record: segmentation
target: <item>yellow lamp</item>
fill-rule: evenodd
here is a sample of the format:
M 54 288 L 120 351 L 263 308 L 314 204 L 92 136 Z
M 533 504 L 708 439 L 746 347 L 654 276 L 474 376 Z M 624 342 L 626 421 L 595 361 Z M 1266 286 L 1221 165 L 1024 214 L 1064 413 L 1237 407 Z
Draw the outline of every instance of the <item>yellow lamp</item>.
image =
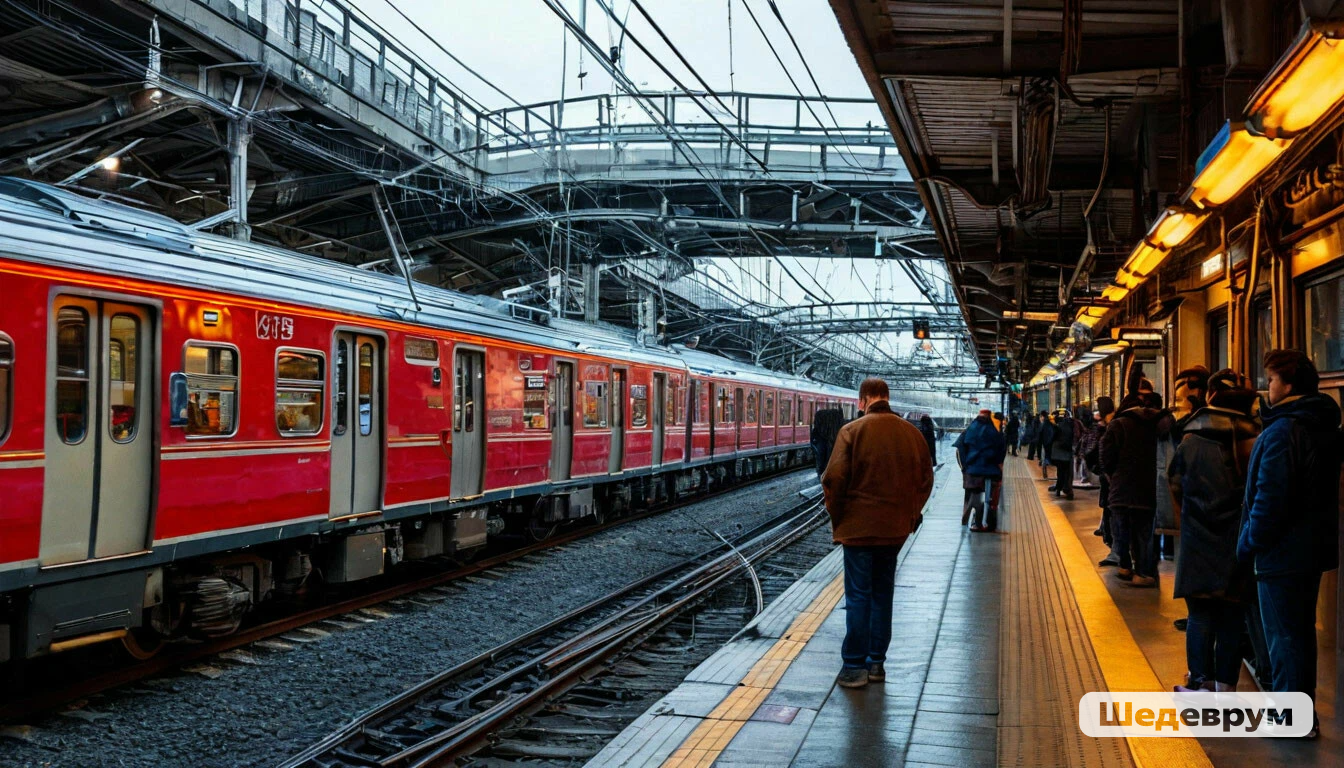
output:
M 1102 292 L 1102 298 L 1105 300 L 1118 303 L 1126 297 L 1130 290 L 1122 285 L 1110 285 Z
M 1178 207 L 1169 207 L 1161 214 L 1148 233 L 1147 240 L 1165 250 L 1171 250 L 1183 244 L 1208 216 L 1207 212 L 1188 211 Z
M 1290 145 L 1291 141 L 1257 136 L 1248 132 L 1242 124 L 1228 122 L 1201 155 L 1196 165 L 1197 173 L 1189 192 L 1190 200 L 1203 208 L 1222 205 L 1236 196 L 1265 171 Z
M 1167 257 L 1168 252 L 1156 247 L 1144 240 L 1139 243 L 1132 252 L 1123 269 L 1142 280 L 1156 270 Z
M 1344 98 L 1344 40 L 1339 39 L 1340 27 L 1309 22 L 1303 28 L 1294 44 L 1278 63 L 1251 98 L 1245 113 L 1261 134 L 1274 138 L 1290 138 L 1309 128 Z

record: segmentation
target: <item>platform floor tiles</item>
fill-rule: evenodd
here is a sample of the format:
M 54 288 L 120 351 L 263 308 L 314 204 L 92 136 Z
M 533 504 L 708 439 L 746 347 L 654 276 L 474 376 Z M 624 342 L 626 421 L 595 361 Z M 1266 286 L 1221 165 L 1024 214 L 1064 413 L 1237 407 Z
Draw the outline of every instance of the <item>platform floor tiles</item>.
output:
M 591 761 L 589 766 L 792 766 L 796 768 L 916 766 L 1201 766 L 1209 763 L 1195 740 L 1162 739 L 1154 746 L 1085 738 L 1078 730 L 1076 708 L 1082 693 L 1098 690 L 1156 690 L 1159 685 L 1063 513 L 1019 458 L 1009 462 L 998 533 L 970 534 L 960 524 L 963 489 L 954 467 L 942 468 L 921 529 L 906 543 L 897 572 L 893 633 L 885 683 L 851 691 L 834 685 L 844 631 L 842 559 L 838 549 L 776 600 L 749 627 L 690 674 L 684 684 L 647 711 Z M 1114 658 L 1098 660 L 1098 647 Z

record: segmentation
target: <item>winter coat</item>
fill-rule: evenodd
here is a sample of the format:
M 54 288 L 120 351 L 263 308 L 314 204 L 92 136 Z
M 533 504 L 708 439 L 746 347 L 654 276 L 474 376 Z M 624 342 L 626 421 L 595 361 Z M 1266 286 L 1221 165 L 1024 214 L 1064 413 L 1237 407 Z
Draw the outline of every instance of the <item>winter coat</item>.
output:
M 834 542 L 852 546 L 899 546 L 917 526 L 923 508 L 933 488 L 933 469 L 924 438 L 916 427 L 892 412 L 887 402 L 879 401 L 870 406 L 864 416 L 848 423 L 840 431 L 822 480 L 825 502 L 832 524 Z
M 1021 437 L 1022 444 L 1029 445 L 1035 443 L 1038 438 L 1040 428 L 1040 424 L 1038 419 L 1034 417 L 1027 420 L 1022 428 Z
M 1102 471 L 1109 476 L 1109 502 L 1111 506 L 1144 509 L 1156 509 L 1156 487 L 1157 445 L 1156 423 L 1160 413 L 1156 408 L 1134 406 L 1118 412 L 1108 426 L 1101 439 L 1100 458 Z
M 1020 433 L 1020 422 L 1015 416 L 1008 421 L 1004 434 L 1006 441 L 1010 444 L 1017 444 Z
M 1048 420 L 1041 423 L 1037 434 L 1037 443 L 1041 447 L 1043 452 L 1048 452 L 1050 446 L 1054 441 L 1057 430 L 1056 424 Z
M 811 433 L 810 444 L 813 448 L 819 474 L 823 473 L 828 463 L 839 432 L 846 422 L 842 410 L 838 408 L 828 408 L 815 411 Z
M 1172 502 L 1181 522 L 1174 588 L 1174 597 L 1215 597 L 1238 598 L 1249 583 L 1248 568 L 1237 563 L 1236 552 L 1247 467 L 1253 445 L 1261 430 L 1259 420 L 1235 410 L 1206 406 L 1182 421 L 1183 436 L 1174 453 L 1167 476 Z
M 1064 417 L 1055 424 L 1052 439 L 1049 447 L 1051 463 L 1059 464 L 1072 461 L 1074 455 L 1075 419 L 1068 417 Z
M 1338 567 L 1338 510 L 1341 455 L 1339 442 L 1340 408 L 1329 396 L 1318 393 L 1288 398 L 1275 406 L 1261 405 L 1263 429 L 1250 456 L 1237 552 L 1240 561 L 1253 563 L 1256 576 L 1321 573 Z
M 937 463 L 937 437 L 936 430 L 932 422 L 921 419 L 917 426 L 924 438 L 929 451 L 931 461 L 936 467 Z
M 994 426 L 990 417 L 977 415 L 954 444 L 959 462 L 964 473 L 969 475 L 1000 478 L 1002 474 L 1001 466 L 1006 458 L 1007 446 L 1004 437 Z
M 1082 457 L 1089 471 L 1094 472 L 1098 470 L 1098 455 L 1100 439 L 1105 427 L 1094 421 L 1084 425 L 1079 442 L 1075 447 L 1076 454 Z

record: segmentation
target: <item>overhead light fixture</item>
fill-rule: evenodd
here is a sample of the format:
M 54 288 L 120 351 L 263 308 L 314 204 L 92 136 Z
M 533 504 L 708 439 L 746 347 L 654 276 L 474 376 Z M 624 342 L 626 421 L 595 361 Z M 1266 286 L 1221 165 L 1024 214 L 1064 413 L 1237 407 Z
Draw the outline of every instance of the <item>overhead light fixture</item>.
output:
M 1168 251 L 1183 245 L 1210 214 L 1189 210 L 1176 206 L 1165 208 L 1148 233 L 1147 241 Z
M 1344 98 L 1344 24 L 1308 20 L 1294 43 L 1251 97 L 1246 113 L 1254 128 L 1265 136 L 1278 139 L 1289 139 L 1309 128 Z
M 1145 328 L 1116 328 L 1112 330 L 1112 338 L 1131 343 L 1146 342 L 1162 342 L 1164 339 L 1163 331 Z
M 1101 294 L 1102 299 L 1117 303 L 1123 300 L 1131 290 L 1121 285 L 1109 285 Z
M 1238 195 L 1267 169 L 1290 145 L 1291 141 L 1255 135 L 1246 130 L 1243 124 L 1228 121 L 1201 155 L 1196 164 L 1196 176 L 1190 187 L 1189 198 L 1202 208 L 1222 205 Z
M 99 164 L 103 169 L 109 172 L 115 172 L 119 169 L 120 163 L 119 157 L 115 156 L 109 156 L 102 159 Z
M 1132 252 L 1122 269 L 1137 279 L 1133 286 L 1125 285 L 1129 288 L 1135 287 L 1145 278 L 1157 269 L 1166 259 L 1168 252 L 1151 244 L 1145 240 L 1141 240 Z

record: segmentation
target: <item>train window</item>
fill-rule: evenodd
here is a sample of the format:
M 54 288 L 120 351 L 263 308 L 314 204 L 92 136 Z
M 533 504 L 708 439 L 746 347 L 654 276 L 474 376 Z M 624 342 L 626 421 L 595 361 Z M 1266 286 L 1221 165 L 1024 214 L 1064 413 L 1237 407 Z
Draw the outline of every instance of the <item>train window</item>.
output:
M 745 416 L 744 423 L 750 425 L 754 425 L 758 423 L 758 390 L 749 390 L 746 396 L 745 405 Z
M 334 417 L 333 434 L 337 436 L 345 434 L 348 428 L 349 370 L 349 345 L 346 339 L 342 338 L 337 341 L 335 365 L 335 393 L 333 399 L 333 413 Z
M 407 336 L 404 341 L 404 352 L 406 361 L 413 364 L 422 365 L 437 365 L 439 358 L 438 341 Z
M 1344 276 L 1339 276 L 1306 288 L 1306 316 L 1308 353 L 1320 372 L 1344 370 L 1344 335 L 1341 322 L 1344 317 Z M 1257 368 L 1260 362 L 1256 360 Z
M 762 426 L 775 426 L 775 396 L 773 392 L 766 392 L 763 396 Z
M 1268 302 L 1263 302 L 1256 305 L 1254 309 L 1254 324 L 1251 340 L 1251 375 L 1254 388 L 1258 390 L 1265 390 L 1269 387 L 1265 371 L 1261 363 L 1264 354 L 1273 348 L 1272 309 Z
M 374 349 L 372 344 L 366 343 L 360 345 L 358 352 L 358 364 L 357 395 L 359 430 L 360 436 L 369 436 L 372 432 L 372 425 L 374 357 Z
M 630 389 L 631 397 L 631 427 L 642 427 L 648 425 L 648 385 L 632 385 Z
M 187 375 L 188 395 L 188 421 L 185 429 L 188 436 L 231 436 L 237 429 L 237 395 L 239 387 L 238 354 L 236 348 L 188 342 L 184 350 L 184 370 Z
M 0 443 L 4 442 L 10 430 L 12 408 L 11 397 L 13 382 L 12 374 L 14 357 L 12 340 L 6 335 L 0 334 Z
M 283 436 L 314 435 L 321 431 L 323 419 L 323 398 L 325 382 L 324 360 L 320 353 L 281 348 L 277 353 L 276 376 L 276 423 L 279 433 Z
M 783 395 L 780 399 L 778 419 L 779 426 L 789 426 L 793 424 L 793 409 L 794 399 L 792 395 Z
M 731 397 L 726 387 L 720 386 L 718 389 L 717 404 L 718 418 L 718 424 L 726 424 L 735 422 L 735 416 L 733 412 L 733 406 Z
M 109 433 L 114 442 L 124 443 L 132 441 L 136 434 L 138 419 L 137 398 L 139 319 L 133 315 L 118 314 L 112 317 L 109 335 L 108 395 L 109 399 Z
M 606 382 L 600 381 L 587 381 L 582 394 L 583 398 L 582 407 L 585 427 L 607 427 L 608 402 L 608 386 Z
M 669 379 L 665 387 L 664 424 L 670 426 L 684 421 L 685 387 L 680 386 L 680 379 Z
M 67 444 L 78 444 L 84 439 L 87 429 L 89 382 L 89 319 L 86 311 L 78 307 L 62 307 L 57 314 L 57 355 L 55 426 L 63 442 Z

